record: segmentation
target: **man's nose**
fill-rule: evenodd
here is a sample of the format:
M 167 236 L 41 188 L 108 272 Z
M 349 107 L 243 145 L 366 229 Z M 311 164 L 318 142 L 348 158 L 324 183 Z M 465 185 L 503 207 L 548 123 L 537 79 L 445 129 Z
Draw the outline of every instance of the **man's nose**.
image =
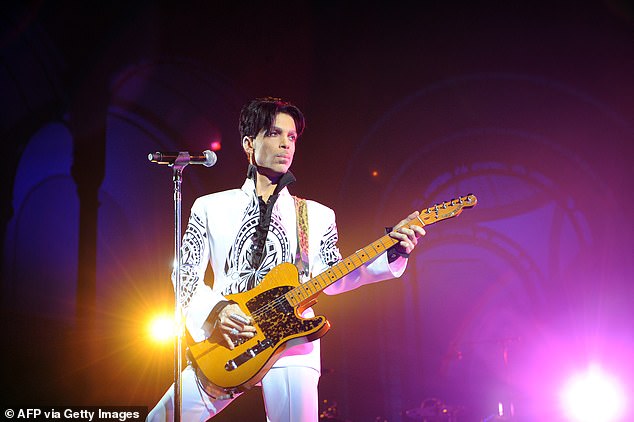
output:
M 282 136 L 281 139 L 280 146 L 283 148 L 289 148 L 290 146 L 291 140 L 286 136 Z

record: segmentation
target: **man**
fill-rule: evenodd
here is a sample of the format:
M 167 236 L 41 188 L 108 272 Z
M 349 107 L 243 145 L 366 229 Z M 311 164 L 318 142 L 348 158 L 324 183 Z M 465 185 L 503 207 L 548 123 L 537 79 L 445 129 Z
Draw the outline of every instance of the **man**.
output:
M 341 259 L 336 243 L 338 239 L 334 211 L 314 201 L 304 201 L 290 195 L 288 187 L 295 179 L 290 170 L 297 142 L 305 127 L 304 117 L 296 106 L 275 98 L 255 99 L 242 108 L 239 127 L 243 148 L 249 160 L 247 178 L 241 188 L 207 195 L 197 199 L 192 207 L 189 223 L 183 240 L 181 278 L 181 301 L 188 331 L 196 343 L 215 333 L 232 350 L 236 341 L 253 337 L 256 330 L 251 319 L 237 305 L 226 300 L 226 295 L 244 292 L 258 285 L 271 268 L 289 261 L 299 267 L 301 280 L 305 281 L 321 273 Z M 320 372 L 319 339 L 311 342 L 293 340 L 292 346 L 287 348 L 261 381 L 268 421 L 276 422 L 309 422 L 318 420 L 318 399 L 317 388 Z M 324 290 L 328 294 L 342 293 L 362 285 L 400 276 L 405 269 L 408 256 L 416 246 L 418 238 L 426 233 L 420 226 L 400 227 L 418 216 L 416 211 L 399 223 L 389 235 L 399 241 L 394 247 L 347 275 Z M 182 373 L 182 420 L 206 420 L 221 411 L 233 400 L 212 386 L 190 365 Z M 147 418 L 153 421 L 173 419 L 173 389 L 171 387 Z M 213 288 L 203 282 L 205 269 L 210 261 L 214 275 Z M 313 316 L 313 311 L 309 307 L 302 315 Z

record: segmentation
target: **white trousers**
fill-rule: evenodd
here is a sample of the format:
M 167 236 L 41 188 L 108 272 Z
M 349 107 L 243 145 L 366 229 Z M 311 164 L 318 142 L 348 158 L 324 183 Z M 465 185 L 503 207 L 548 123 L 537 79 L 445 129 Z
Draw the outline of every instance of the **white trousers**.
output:
M 319 373 L 315 369 L 307 367 L 282 367 L 271 368 L 262 381 L 262 389 L 268 422 L 318 422 L 318 387 Z M 182 409 L 181 418 L 184 422 L 195 421 L 203 422 L 217 414 L 233 401 L 234 399 L 214 400 L 198 385 L 194 369 L 188 365 L 183 372 L 181 378 L 182 393 L 181 398 Z M 147 422 L 168 422 L 174 420 L 174 389 L 172 385 L 147 417 Z

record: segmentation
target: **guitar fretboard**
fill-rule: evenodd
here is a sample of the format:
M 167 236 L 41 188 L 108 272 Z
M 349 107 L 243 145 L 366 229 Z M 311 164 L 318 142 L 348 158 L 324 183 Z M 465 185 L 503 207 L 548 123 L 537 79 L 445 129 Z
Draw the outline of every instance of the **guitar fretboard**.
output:
M 321 291 L 356 269 L 375 258 L 397 243 L 398 241 L 387 234 L 354 253 L 313 278 L 287 292 L 285 296 L 289 303 L 295 307 L 316 297 Z M 413 225 L 424 226 L 449 218 L 456 216 L 465 208 L 475 206 L 477 202 L 476 196 L 470 194 L 441 204 L 437 204 L 422 211 L 417 219 L 411 220 L 405 227 L 409 227 Z
M 339 262 L 320 274 L 286 293 L 286 297 L 291 305 L 296 306 L 302 302 L 310 299 L 338 280 L 376 257 L 398 242 L 396 240 L 386 235 Z

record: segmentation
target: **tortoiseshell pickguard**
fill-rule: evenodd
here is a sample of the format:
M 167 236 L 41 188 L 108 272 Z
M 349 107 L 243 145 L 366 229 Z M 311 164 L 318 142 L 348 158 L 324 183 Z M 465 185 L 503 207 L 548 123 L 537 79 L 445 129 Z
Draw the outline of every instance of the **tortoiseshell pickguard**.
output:
M 294 287 L 292 286 L 278 286 L 265 291 L 246 302 L 246 306 L 257 325 L 262 331 L 267 339 L 271 340 L 273 344 L 277 345 L 280 341 L 302 336 L 307 336 L 309 340 L 314 340 L 310 336 L 306 334 L 320 327 L 324 322 L 324 317 L 317 317 L 310 319 L 299 318 L 295 313 L 294 309 L 288 302 L 283 295 Z
M 188 357 L 199 371 L 198 377 L 230 394 L 248 389 L 256 385 L 281 355 L 288 343 L 295 339 L 312 341 L 324 335 L 331 326 L 323 315 L 305 319 L 299 316 L 302 306 L 308 306 L 310 298 L 294 307 L 285 294 L 299 286 L 297 269 L 292 263 L 284 263 L 273 269 L 257 287 L 245 292 L 226 296 L 226 300 L 235 301 L 252 320 L 257 332 L 253 337 L 231 336 L 232 347 L 228 346 L 222 330 L 215 330 L 208 339 L 189 345 Z

